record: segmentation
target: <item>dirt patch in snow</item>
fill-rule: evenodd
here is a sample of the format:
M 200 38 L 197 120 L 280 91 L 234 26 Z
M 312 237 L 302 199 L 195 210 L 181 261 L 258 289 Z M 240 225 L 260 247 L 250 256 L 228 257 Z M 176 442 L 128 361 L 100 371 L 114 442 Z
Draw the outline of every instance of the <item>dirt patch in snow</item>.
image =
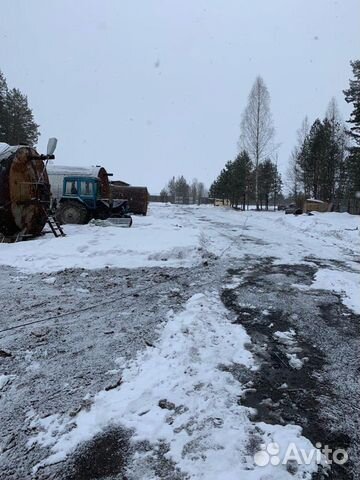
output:
M 359 416 L 359 411 L 353 409 L 354 402 L 360 397 L 360 391 L 357 378 L 359 363 L 356 353 L 359 349 L 359 318 L 345 307 L 336 295 L 322 291 L 299 291 L 294 285 L 311 285 L 317 268 L 307 265 L 275 265 L 270 258 L 229 270 L 229 279 L 242 277 L 242 281 L 237 287 L 223 290 L 222 299 L 226 307 L 235 313 L 237 318 L 235 322 L 244 326 L 252 341 L 250 349 L 258 360 L 260 369 L 252 373 L 236 366 L 229 369 L 234 376 L 243 383 L 247 381 L 249 388 L 239 402 L 243 405 L 255 408 L 254 422 L 261 421 L 272 424 L 286 424 L 293 423 L 302 426 L 304 435 L 314 443 L 319 442 L 335 450 L 339 448 L 348 449 L 350 461 L 343 466 L 333 464 L 328 477 L 322 476 L 326 473 L 320 471 L 314 478 L 318 479 L 327 478 L 339 480 L 359 478 L 357 457 L 360 441 L 359 433 L 356 427 Z M 344 354 L 350 337 L 353 349 L 350 358 Z M 292 354 L 299 360 L 297 369 L 288 361 Z M 347 391 L 342 384 L 345 377 L 349 387 Z
M 66 480 L 95 480 L 101 478 L 116 478 L 119 480 L 128 480 L 125 473 L 126 469 L 127 459 L 130 453 L 130 443 L 131 433 L 119 428 L 112 428 L 82 445 L 75 453 L 73 457 L 72 464 L 69 468 L 69 472 L 66 477 Z

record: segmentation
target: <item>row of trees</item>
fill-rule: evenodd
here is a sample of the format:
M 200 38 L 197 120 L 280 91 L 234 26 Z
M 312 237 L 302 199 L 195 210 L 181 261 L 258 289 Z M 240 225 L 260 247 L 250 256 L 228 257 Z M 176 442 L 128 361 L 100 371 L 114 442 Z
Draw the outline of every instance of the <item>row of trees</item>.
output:
M 356 211 L 359 207 L 356 197 L 360 189 L 360 61 L 353 61 L 351 65 L 355 79 L 350 81 L 349 89 L 344 90 L 345 102 L 353 104 L 354 109 L 348 121 L 351 127 L 347 128 L 340 115 L 335 99 L 331 100 L 324 120 L 316 119 L 310 127 L 306 117 L 298 133 L 297 144 L 291 155 L 288 175 L 292 197 L 297 201 L 303 195 L 325 201 L 331 202 L 336 210 Z
M 346 210 L 353 213 L 360 213 L 360 202 L 358 198 L 360 190 L 360 60 L 351 62 L 354 79 L 350 79 L 348 88 L 343 91 L 346 103 L 353 104 L 353 110 L 346 124 L 342 119 L 335 99 L 330 100 L 324 119 L 317 118 L 310 126 L 306 116 L 297 134 L 297 143 L 291 154 L 287 173 L 288 185 L 292 199 L 299 204 L 306 198 L 313 198 L 331 203 L 334 210 L 341 211 Z M 350 123 L 350 129 L 345 125 Z
M 13 145 L 24 144 L 32 146 L 36 144 L 39 136 L 39 126 L 35 123 L 32 111 L 28 104 L 27 97 L 19 90 L 15 88 L 9 90 L 5 77 L 0 70 L 0 142 L 4 142 Z
M 342 201 L 349 193 L 349 183 L 351 179 L 348 168 L 349 150 L 349 142 L 345 127 L 341 119 L 334 98 L 330 103 L 324 120 L 316 119 L 310 128 L 306 117 L 298 134 L 298 142 L 291 155 L 288 173 L 291 193 L 294 199 L 298 199 L 301 195 L 333 203 L 335 205 L 340 205 Z
M 269 158 L 258 164 L 257 170 L 246 150 L 244 150 L 237 155 L 234 161 L 229 161 L 213 183 L 210 188 L 210 197 L 228 201 L 230 205 L 236 208 L 240 206 L 244 211 L 251 201 L 257 198 L 258 202 L 258 208 L 268 210 L 270 204 L 276 204 L 281 194 L 282 181 L 276 163 L 272 162 Z
M 360 213 L 360 174 L 360 60 L 351 62 L 354 77 L 350 81 L 349 88 L 344 91 L 345 101 L 353 105 L 353 111 L 348 121 L 349 129 L 342 120 L 335 99 L 331 100 L 324 118 L 315 120 L 310 127 L 307 117 L 298 131 L 297 144 L 292 151 L 287 172 L 287 185 L 291 200 L 301 205 L 304 198 L 313 198 L 332 203 L 334 210 L 345 210 Z M 226 200 L 233 206 L 242 205 L 243 208 L 251 202 L 255 202 L 257 210 L 264 207 L 268 210 L 270 202 L 282 201 L 281 189 L 282 181 L 275 162 L 277 146 L 274 142 L 274 129 L 270 106 L 270 96 L 262 77 L 257 77 L 248 97 L 248 103 L 242 115 L 238 155 L 233 161 L 229 161 L 211 186 L 209 195 Z
M 206 196 L 207 192 L 204 184 L 196 179 L 193 179 L 191 183 L 188 183 L 184 176 L 182 175 L 175 178 L 175 176 L 170 179 L 166 187 L 163 188 L 160 193 L 160 197 L 161 201 L 165 202 L 169 201 L 173 202 L 188 203 L 196 203 L 200 204 L 202 198 Z

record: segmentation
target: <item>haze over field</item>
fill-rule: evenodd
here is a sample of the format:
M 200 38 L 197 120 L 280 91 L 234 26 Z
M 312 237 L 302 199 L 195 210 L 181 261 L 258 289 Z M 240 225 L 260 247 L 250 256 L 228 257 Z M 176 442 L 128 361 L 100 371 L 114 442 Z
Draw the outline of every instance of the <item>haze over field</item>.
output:
M 318 116 L 323 117 L 330 98 L 335 96 L 345 120 L 351 110 L 344 101 L 342 91 L 347 86 L 351 72 L 349 61 L 358 57 L 360 4 L 354 0 L 345 2 L 298 0 L 253 1 L 231 0 L 226 2 L 203 0 L 196 2 L 132 1 L 56 0 L 49 2 L 42 0 L 2 0 L 0 66 L 11 86 L 16 86 L 27 94 L 37 122 L 41 125 L 40 151 L 44 150 L 48 136 L 58 136 L 57 163 L 74 165 L 105 164 L 114 175 L 135 184 L 145 184 L 156 194 L 172 175 L 183 174 L 190 179 L 196 177 L 209 186 L 226 161 L 233 158 L 237 152 L 240 118 L 256 75 L 262 74 L 270 92 L 279 148 L 279 164 L 283 172 L 302 120 L 307 113 L 311 122 Z

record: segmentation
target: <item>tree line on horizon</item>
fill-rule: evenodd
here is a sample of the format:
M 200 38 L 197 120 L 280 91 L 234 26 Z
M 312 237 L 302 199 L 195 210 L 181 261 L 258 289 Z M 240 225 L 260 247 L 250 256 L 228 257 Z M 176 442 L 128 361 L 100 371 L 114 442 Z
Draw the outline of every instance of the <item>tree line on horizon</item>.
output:
M 12 145 L 17 145 L 22 144 L 32 146 L 36 145 L 39 135 L 39 127 L 34 120 L 32 111 L 28 104 L 27 96 L 22 93 L 19 89 L 15 88 L 10 89 L 7 84 L 6 78 L 0 69 L 0 141 Z
M 199 182 L 195 177 L 192 182 L 188 182 L 182 174 L 177 177 L 173 176 L 169 181 L 165 187 L 161 190 L 160 195 L 160 201 L 164 202 L 183 203 L 193 203 L 200 204 L 202 199 L 207 196 L 207 191 L 205 186 L 203 182 Z
M 331 203 L 334 210 L 360 213 L 360 202 L 358 197 L 360 190 L 360 60 L 350 62 L 355 79 L 349 79 L 349 88 L 343 91 L 347 103 L 353 104 L 353 111 L 346 123 L 352 125 L 348 129 L 340 116 L 335 98 L 331 99 L 324 118 L 318 118 L 310 125 L 306 116 L 297 133 L 297 143 L 290 156 L 285 182 L 289 192 L 288 200 L 301 205 L 307 197 Z M 270 108 L 270 95 L 263 79 L 259 76 L 255 81 L 248 98 L 248 102 L 241 119 L 239 146 L 239 153 L 233 161 L 228 161 L 210 188 L 210 196 L 221 199 L 236 207 L 240 205 L 243 209 L 251 203 L 255 204 L 257 209 L 268 209 L 270 204 L 285 201 L 282 192 L 283 182 L 277 167 L 277 146 L 274 142 L 275 131 Z

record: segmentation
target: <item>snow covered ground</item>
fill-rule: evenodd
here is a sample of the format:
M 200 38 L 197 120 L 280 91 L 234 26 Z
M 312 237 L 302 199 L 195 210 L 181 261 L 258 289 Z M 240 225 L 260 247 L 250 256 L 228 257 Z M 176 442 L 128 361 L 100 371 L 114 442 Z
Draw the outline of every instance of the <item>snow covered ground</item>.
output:
M 343 267 L 320 270 L 315 283 L 315 288 L 328 288 L 343 293 L 348 299 L 348 304 L 360 313 L 360 300 L 357 294 L 358 275 L 360 271 L 359 257 L 360 251 L 360 218 L 344 213 L 316 213 L 302 216 L 286 215 L 282 212 L 242 212 L 211 206 L 175 206 L 168 204 L 151 204 L 148 217 L 135 217 L 133 228 L 103 227 L 90 225 L 84 226 L 66 226 L 67 238 L 56 239 L 50 234 L 35 241 L 0 245 L 0 264 L 15 267 L 26 273 L 45 272 L 54 272 L 68 268 L 97 269 L 107 267 L 119 267 L 128 268 L 165 266 L 178 267 L 190 266 L 201 262 L 203 249 L 223 258 L 242 258 L 247 255 L 265 256 L 272 255 L 280 262 L 290 264 L 308 261 L 313 257 L 324 260 L 339 261 L 348 266 L 349 272 L 344 276 Z
M 286 215 L 282 212 L 258 212 L 254 211 L 240 212 L 225 208 L 208 206 L 176 206 L 168 204 L 151 204 L 148 217 L 135 216 L 133 228 L 103 227 L 93 225 L 81 226 L 66 225 L 67 238 L 57 239 L 50 234 L 30 242 L 0 245 L 0 264 L 13 266 L 30 273 L 41 271 L 55 271 L 67 268 L 101 268 L 106 266 L 117 267 L 159 266 L 164 265 L 179 266 L 190 265 L 199 260 L 198 248 L 202 242 L 206 242 L 206 247 L 214 253 L 235 257 L 251 254 L 262 256 L 269 253 L 269 245 L 273 250 L 274 256 L 285 262 L 295 263 L 310 255 L 325 259 L 352 260 L 351 255 L 358 254 L 360 243 L 359 218 L 345 213 L 315 213 L 311 216 L 305 215 L 298 216 Z M 245 247 L 240 238 L 246 233 L 248 238 L 257 239 L 259 243 L 250 243 Z M 224 227 L 219 230 L 219 223 Z
M 152 204 L 147 217 L 135 217 L 132 229 L 88 225 L 66 227 L 67 238 L 54 238 L 49 234 L 37 240 L 15 244 L 0 244 L 0 265 L 10 267 L 11 287 L 27 293 L 33 277 L 37 289 L 43 289 L 47 298 L 58 297 L 59 304 L 66 301 L 66 289 L 72 288 L 72 298 L 64 315 L 76 315 L 76 297 L 81 308 L 93 303 L 103 311 L 102 315 L 80 316 L 78 322 L 112 322 L 105 333 L 121 340 L 123 333 L 135 319 L 141 325 L 140 315 L 147 315 L 154 324 L 155 339 L 124 356 L 114 355 L 105 368 L 110 374 L 121 375 L 121 381 L 113 387 L 85 394 L 87 385 L 81 385 L 83 398 L 90 406 L 75 413 L 56 409 L 50 404 L 44 416 L 44 407 L 28 408 L 24 420 L 30 433 L 26 437 L 26 450 L 33 452 L 25 468 L 27 475 L 7 478 L 84 478 L 79 476 L 54 476 L 53 467 L 67 461 L 78 449 L 115 424 L 132 433 L 132 442 L 148 442 L 152 448 L 134 454 L 126 466 L 127 479 L 182 478 L 216 480 L 262 480 L 309 479 L 316 470 L 315 457 L 292 470 L 291 462 L 282 461 L 289 443 L 308 453 L 314 448 L 297 424 L 253 421 L 254 407 L 242 405 L 241 398 L 252 389 L 252 381 L 235 378 L 231 372 L 233 367 L 255 375 L 260 367 L 259 353 L 251 347 L 251 339 L 244 326 L 234 323 L 234 314 L 224 306 L 221 296 L 222 289 L 236 290 L 265 258 L 272 258 L 272 265 L 314 268 L 316 272 L 312 280 L 294 285 L 294 291 L 323 290 L 340 294 L 345 305 L 355 314 L 360 312 L 360 301 L 357 294 L 360 276 L 359 249 L 359 218 L 345 214 L 330 213 L 296 217 L 279 212 L 242 212 L 207 206 L 179 206 Z M 11 328 L 22 320 L 14 314 L 1 318 L 0 349 L 20 349 L 13 356 L 27 362 L 26 373 L 21 362 L 17 373 L 10 370 L 11 363 L 0 372 L 0 384 L 7 410 L 16 393 L 17 382 L 35 381 L 51 349 L 45 342 L 35 346 L 31 356 L 19 347 L 26 340 L 17 336 L 17 343 L 7 337 L 4 327 Z M 308 358 L 299 354 L 296 331 L 286 326 L 271 333 L 271 338 L 285 350 L 285 368 L 303 372 Z M 103 296 L 104 306 L 94 301 L 95 275 L 108 279 L 112 271 L 119 276 L 128 278 L 127 285 L 118 284 L 117 289 L 131 289 L 122 303 L 107 304 L 105 292 L 97 291 Z M 164 457 L 174 465 L 175 470 L 168 476 L 158 468 L 147 468 L 149 459 L 162 443 L 168 446 Z M 246 266 L 248 257 L 252 259 L 246 276 L 234 273 L 226 280 L 225 273 L 236 261 Z M 137 288 L 142 276 L 131 277 L 131 270 L 145 269 L 150 279 L 153 271 L 154 284 Z M 33 307 L 28 308 L 26 320 L 39 319 L 38 299 L 34 297 Z M 154 296 L 145 305 L 136 307 L 137 299 L 144 289 Z M 275 460 L 262 465 L 275 442 L 279 448 Z M 169 280 L 161 285 L 161 269 L 178 280 L 174 288 Z M 271 322 L 272 311 L 263 305 L 261 316 Z M 154 310 L 156 305 L 171 306 L 172 298 L 175 306 L 166 312 Z M 238 303 L 239 309 L 251 310 L 252 304 Z M 50 334 L 35 331 L 34 338 L 45 338 Z M 70 329 L 57 321 L 57 328 Z M 6 285 L 1 284 L 0 292 L 6 292 Z M 274 279 L 282 278 L 280 274 L 272 273 Z M 108 290 L 111 300 L 117 296 Z M 261 445 L 270 446 L 266 453 Z M 80 275 L 75 269 L 85 269 Z M 120 474 L 108 478 L 123 478 Z M 92 364 L 85 367 L 91 372 Z M 55 371 L 57 358 L 54 354 Z

